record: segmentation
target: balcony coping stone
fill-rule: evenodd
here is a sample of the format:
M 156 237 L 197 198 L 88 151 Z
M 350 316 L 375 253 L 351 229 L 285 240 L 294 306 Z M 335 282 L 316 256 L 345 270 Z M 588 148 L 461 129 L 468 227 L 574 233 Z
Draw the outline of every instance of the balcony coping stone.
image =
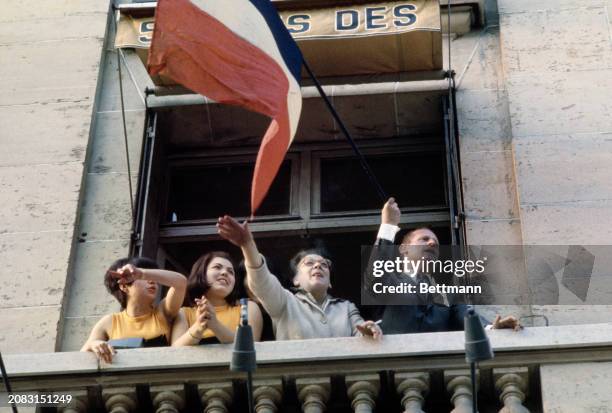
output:
M 207 367 L 220 367 L 230 365 L 233 345 L 226 344 L 176 348 L 171 347 L 118 350 L 111 365 L 97 361 L 93 353 L 71 352 L 12 354 L 3 356 L 8 374 L 11 378 L 48 375 L 64 375 L 92 373 L 114 373 L 132 371 L 144 371 Z M 353 337 L 255 343 L 258 365 L 270 365 L 288 363 L 310 363 L 321 361 L 356 359 L 376 359 L 400 357 L 416 357 L 459 354 L 464 353 L 464 332 L 453 332 L 388 335 L 379 343 L 369 338 Z M 517 352 L 612 346 L 612 323 L 542 327 L 529 327 L 517 332 L 510 330 L 492 330 L 487 333 L 495 352 Z

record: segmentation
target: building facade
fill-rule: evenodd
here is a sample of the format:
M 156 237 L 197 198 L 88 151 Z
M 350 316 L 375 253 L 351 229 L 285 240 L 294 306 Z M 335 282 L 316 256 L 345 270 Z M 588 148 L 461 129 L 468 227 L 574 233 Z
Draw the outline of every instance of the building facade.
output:
M 139 350 L 110 367 L 99 365 L 90 354 L 76 354 L 94 323 L 103 315 L 118 310 L 113 297 L 103 292 L 102 275 L 112 260 L 138 250 L 165 265 L 185 272 L 200 252 L 211 248 L 232 250 L 216 239 L 213 220 L 223 209 L 244 217 L 251 166 L 266 119 L 238 109 L 223 107 L 176 89 L 167 91 L 147 75 L 138 49 L 114 49 L 116 22 L 113 8 L 103 2 L 10 2 L 0 17 L 0 52 L 5 92 L 0 107 L 1 129 L 0 179 L 3 193 L 0 255 L 3 259 L 0 350 L 19 387 L 25 390 L 72 390 L 90 412 L 113 400 L 136 405 L 146 399 L 158 408 L 164 403 L 200 408 L 242 397 L 243 378 L 224 369 L 231 349 L 188 349 L 182 353 L 166 349 Z M 612 60 L 612 3 L 607 0 L 557 1 L 543 0 L 451 1 L 451 36 L 442 37 L 443 70 L 407 76 L 380 76 L 373 81 L 339 76 L 322 80 L 342 116 L 391 193 L 401 192 L 404 226 L 432 225 L 445 241 L 464 236 L 467 245 L 610 245 L 612 240 L 609 172 L 612 158 L 610 100 Z M 402 408 L 408 411 L 448 411 L 468 393 L 460 333 L 388 337 L 380 349 L 354 339 L 292 343 L 265 343 L 258 347 L 260 399 L 273 406 L 279 398 L 295 409 L 308 401 L 310 408 L 350 409 L 350 405 L 368 406 L 379 400 L 379 412 Z M 612 409 L 610 305 L 539 305 L 481 307 L 489 318 L 498 312 L 518 314 L 530 328 L 514 336 L 500 331 L 491 335 L 498 357 L 480 369 L 481 397 L 487 412 L 523 403 L 531 412 L 603 412 Z M 358 302 L 350 250 L 372 241 L 378 222 L 379 201 L 360 181 L 347 143 L 307 80 L 300 130 L 261 219 L 252 226 L 263 251 L 283 262 L 296 250 L 321 238 L 347 271 L 338 275 L 338 291 Z M 448 82 L 441 74 L 450 67 L 455 73 L 455 101 L 459 147 L 453 150 L 460 173 L 454 173 L 444 132 L 444 97 L 448 95 Z M 427 179 L 425 188 L 405 187 L 395 175 Z M 211 192 L 227 200 L 192 208 L 192 200 L 205 201 Z M 290 11 L 297 1 L 275 2 Z M 221 180 L 221 186 L 199 184 Z M 447 2 L 442 0 L 443 23 Z M 32 377 L 44 378 L 41 386 Z

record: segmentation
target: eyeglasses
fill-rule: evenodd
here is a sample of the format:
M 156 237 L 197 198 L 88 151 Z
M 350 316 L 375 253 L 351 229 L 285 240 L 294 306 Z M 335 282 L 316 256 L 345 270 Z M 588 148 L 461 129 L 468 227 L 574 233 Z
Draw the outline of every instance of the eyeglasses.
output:
M 315 267 L 313 266 L 318 263 L 322 269 L 328 270 L 330 269 L 332 264 L 330 260 L 326 259 L 321 260 L 309 259 L 305 259 L 300 263 L 309 268 Z

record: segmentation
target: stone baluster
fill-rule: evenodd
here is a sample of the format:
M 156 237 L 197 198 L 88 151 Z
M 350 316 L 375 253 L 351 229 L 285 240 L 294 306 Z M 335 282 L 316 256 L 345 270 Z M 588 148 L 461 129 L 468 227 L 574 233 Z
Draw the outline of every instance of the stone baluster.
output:
M 68 394 L 72 395 L 72 399 L 70 403 L 66 404 L 66 406 L 57 408 L 59 413 L 86 413 L 87 409 L 87 392 L 83 390 L 79 391 L 61 392 L 56 393 L 58 394 Z
M 371 413 L 374 411 L 376 399 L 380 390 L 379 376 L 374 374 L 370 375 L 355 375 L 347 376 L 345 380 L 346 382 L 348 396 L 351 401 L 351 407 L 355 413 Z
M 469 370 L 459 370 L 455 371 L 445 371 L 444 375 L 447 389 L 451 396 L 451 401 L 455 408 L 450 413 L 472 413 L 473 409 L 472 392 L 472 387 Z M 477 387 L 478 385 L 479 376 L 477 373 Z
M 295 380 L 298 392 L 298 397 L 302 405 L 302 411 L 305 413 L 323 413 L 326 409 L 326 404 L 330 395 L 330 382 L 329 378 L 303 378 Z
M 499 413 L 529 413 L 529 410 L 522 405 L 526 398 L 528 386 L 528 370 L 525 366 L 520 368 L 503 368 L 493 370 L 493 376 L 495 383 L 496 390 L 500 393 L 500 401 L 504 404 Z
M 184 406 L 184 389 L 182 385 L 174 385 L 172 386 L 155 386 L 151 387 L 150 391 L 155 413 L 178 413 Z
M 134 388 L 125 387 L 123 388 L 103 388 L 102 395 L 105 401 L 105 406 L 108 413 L 129 413 L 137 410 L 137 400 Z
M 233 394 L 233 390 L 231 382 L 229 383 L 214 383 L 199 385 L 198 387 L 202 405 L 204 406 L 203 413 L 228 413 L 232 400 Z
M 404 409 L 404 413 L 424 413 L 422 407 L 425 401 L 425 396 L 429 390 L 429 375 L 426 373 L 395 373 L 395 380 L 397 391 L 401 397 L 401 403 Z
M 254 382 L 254 387 L 253 398 L 255 405 L 255 413 L 276 413 L 282 399 L 282 380 L 259 380 Z

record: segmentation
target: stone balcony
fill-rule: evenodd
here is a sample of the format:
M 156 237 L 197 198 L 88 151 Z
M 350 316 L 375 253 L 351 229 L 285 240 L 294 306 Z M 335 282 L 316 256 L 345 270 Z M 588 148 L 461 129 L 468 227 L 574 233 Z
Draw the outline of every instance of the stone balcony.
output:
M 256 412 L 387 412 L 471 413 L 471 390 L 468 367 L 463 354 L 463 332 L 388 335 L 379 343 L 363 337 L 256 343 L 258 368 L 253 377 Z M 119 350 L 112 364 L 98 362 L 91 353 L 69 352 L 60 353 L 5 355 L 5 362 L 14 392 L 64 393 L 73 395 L 74 401 L 70 406 L 57 409 L 62 412 L 240 412 L 247 411 L 245 374 L 229 371 L 232 345 L 211 345 L 203 347 Z M 489 334 L 496 358 L 480 365 L 478 371 L 479 412 L 537 412 L 574 413 L 612 406 L 612 366 L 612 323 L 566 326 L 526 328 L 520 332 L 491 330 Z M 587 398 L 581 397 L 576 383 L 589 389 Z

